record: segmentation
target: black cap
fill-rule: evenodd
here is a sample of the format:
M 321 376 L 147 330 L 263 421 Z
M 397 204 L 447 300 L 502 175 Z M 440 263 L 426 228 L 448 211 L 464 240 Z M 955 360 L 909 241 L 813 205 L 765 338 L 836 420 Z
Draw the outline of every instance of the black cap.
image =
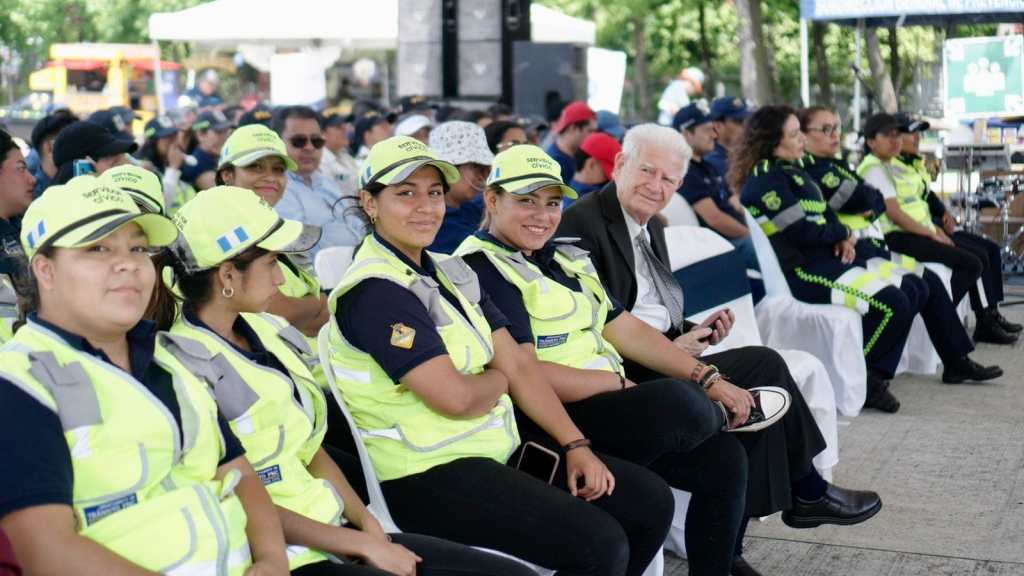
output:
M 404 96 L 400 99 L 399 104 L 400 114 L 407 114 L 416 111 L 424 111 L 437 107 L 424 96 L 420 95 Z
M 397 117 L 393 114 L 384 114 L 375 110 L 370 110 L 363 113 L 355 122 L 353 146 L 356 151 L 363 145 L 363 137 L 365 133 L 377 125 L 383 123 L 394 123 Z
M 269 128 L 272 120 L 273 114 L 270 108 L 264 104 L 259 104 L 254 107 L 245 113 L 239 118 L 238 125 L 240 127 L 253 124 L 261 124 Z
M 211 130 L 220 131 L 233 127 L 232 123 L 220 110 L 208 110 L 198 115 L 192 125 L 192 131 L 202 131 Z
M 94 112 L 86 120 L 100 125 L 116 136 L 121 138 L 132 139 L 133 137 L 131 130 L 132 121 L 136 118 L 133 111 L 123 106 L 119 106 Z
M 922 132 L 930 129 L 930 122 L 915 119 L 905 112 L 900 112 L 894 115 L 895 118 L 899 124 L 899 131 L 906 133 Z
M 77 159 L 83 159 L 87 156 L 96 159 L 111 156 L 122 153 L 131 153 L 136 151 L 138 146 L 134 141 L 118 138 L 103 127 L 90 121 L 78 121 L 67 126 L 59 133 L 54 143 L 54 164 L 59 166 Z
M 171 118 L 167 116 L 157 116 L 146 123 L 144 130 L 144 138 L 147 140 L 164 138 L 178 134 L 178 130 L 175 124 Z
M 353 114 L 344 115 L 336 113 L 332 113 L 323 117 L 321 122 L 322 128 L 342 126 L 352 123 L 354 119 Z
M 66 109 L 61 109 L 50 114 L 38 121 L 32 130 L 30 138 L 32 147 L 38 151 L 44 140 L 53 135 L 57 134 L 67 126 L 79 120 L 73 113 Z
M 894 129 L 900 129 L 900 124 L 896 117 L 887 113 L 878 113 L 867 119 L 862 130 L 865 139 L 871 139 L 880 134 L 886 133 Z

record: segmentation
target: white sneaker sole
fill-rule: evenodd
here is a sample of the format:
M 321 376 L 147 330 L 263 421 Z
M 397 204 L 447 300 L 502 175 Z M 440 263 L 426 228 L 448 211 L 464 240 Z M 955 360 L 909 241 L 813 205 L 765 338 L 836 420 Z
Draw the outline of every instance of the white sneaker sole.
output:
M 774 424 L 786 414 L 793 401 L 786 390 L 778 387 L 765 386 L 767 387 L 757 387 L 747 390 L 752 394 L 757 394 L 760 399 L 760 403 L 765 419 L 749 425 L 744 425 L 728 430 L 728 432 L 747 433 L 760 431 Z

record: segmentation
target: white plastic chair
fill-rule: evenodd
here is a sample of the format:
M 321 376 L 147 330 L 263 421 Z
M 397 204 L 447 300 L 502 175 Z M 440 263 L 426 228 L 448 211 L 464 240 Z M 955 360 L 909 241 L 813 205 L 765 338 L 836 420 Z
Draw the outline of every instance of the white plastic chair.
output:
M 773 348 L 802 350 L 821 360 L 827 371 L 835 393 L 836 408 L 842 415 L 853 416 L 859 414 L 866 398 L 866 382 L 867 372 L 863 351 L 863 333 L 860 315 L 853 310 L 833 304 L 810 304 L 796 300 L 792 295 L 770 242 L 754 219 L 747 212 L 746 219 L 754 244 L 767 295 L 755 307 L 760 333 L 766 345 Z
M 798 350 L 777 350 L 786 363 L 826 442 L 826 449 L 814 458 L 814 464 L 824 477 L 831 478 L 831 471 L 838 461 L 838 427 L 834 392 L 828 372 L 820 361 L 811 354 Z M 700 261 L 734 250 L 730 243 L 710 230 L 689 226 L 669 226 L 665 231 L 671 269 L 675 272 Z M 721 342 L 706 349 L 705 355 L 741 347 L 763 345 L 751 296 L 747 294 L 687 317 L 690 321 L 699 323 L 719 309 L 730 308 L 735 315 L 735 322 L 729 335 Z M 676 511 L 666 548 L 685 558 L 685 519 L 690 493 L 673 489 Z
M 677 226 L 682 225 L 695 226 L 699 226 L 699 220 L 694 210 L 685 198 L 680 193 L 674 193 L 666 207 L 659 213 L 666 219 L 668 226 Z
M 331 392 L 351 431 L 357 450 L 369 498 L 368 509 L 378 520 L 385 532 L 392 533 L 401 531 L 390 514 L 371 460 L 366 449 L 361 431 L 355 423 L 348 409 L 343 396 L 334 379 L 334 373 L 330 360 L 330 347 L 329 336 L 332 324 L 328 323 L 319 330 L 317 342 L 320 360 Z M 527 561 L 499 551 L 478 547 L 479 550 L 515 560 L 531 568 L 540 576 L 552 576 L 555 571 L 537 566 Z M 642 576 L 662 576 L 664 569 L 663 551 L 660 550 Z
M 356 246 L 331 246 L 320 250 L 316 255 L 314 261 L 314 267 L 317 278 L 323 290 L 331 290 L 337 285 L 347 269 L 353 258 Z

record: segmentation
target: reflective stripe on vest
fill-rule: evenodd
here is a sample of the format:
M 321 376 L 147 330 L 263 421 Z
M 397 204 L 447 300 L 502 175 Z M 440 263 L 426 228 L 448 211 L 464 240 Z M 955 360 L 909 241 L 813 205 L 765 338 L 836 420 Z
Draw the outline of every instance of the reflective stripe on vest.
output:
M 463 374 L 479 374 L 492 357 L 491 330 L 479 307 L 480 289 L 476 274 L 459 258 L 423 254 L 435 260 L 438 280 L 418 274 L 370 235 L 364 240 L 339 284 L 331 293 L 328 303 L 331 312 L 330 349 L 331 366 L 338 386 L 361 433 L 378 476 L 384 481 L 418 473 L 463 457 L 485 457 L 504 463 L 520 442 L 509 395 L 502 395 L 488 414 L 468 419 L 449 418 L 435 412 L 399 383 L 394 382 L 372 357 L 345 340 L 338 327 L 335 315 L 339 298 L 364 280 L 375 278 L 394 282 L 413 293 L 429 313 L 455 367 Z M 440 295 L 438 281 L 456 297 L 466 316 Z
M 129 374 L 100 359 L 72 348 L 57 334 L 30 320 L 0 352 L 2 376 L 35 398 L 58 415 L 68 444 L 73 472 L 73 504 L 79 534 L 148 569 L 161 572 L 241 575 L 249 564 L 244 511 L 233 491 L 239 477 L 236 471 L 221 481 L 214 480 L 224 448 L 217 421 L 217 409 L 205 386 L 173 353 L 164 334 L 157 334 L 153 361 L 168 372 L 181 413 L 180 427 L 166 406 Z M 243 559 L 232 564 L 231 557 Z
M 621 357 L 612 345 L 605 340 L 602 334 L 609 307 L 609 300 L 586 251 L 571 244 L 561 244 L 556 247 L 555 260 L 565 273 L 579 281 L 582 290 L 575 291 L 547 277 L 520 252 L 514 252 L 475 236 L 469 236 L 456 251 L 456 255 L 463 256 L 482 251 L 504 278 L 519 290 L 530 319 L 536 353 L 539 359 L 578 368 L 605 370 L 624 374 Z
M 265 349 L 284 365 L 287 374 L 253 362 L 214 332 L 191 323 L 182 315 L 174 325 L 171 333 L 199 342 L 213 352 L 218 365 L 227 364 L 221 371 L 234 373 L 237 384 L 214 392 L 223 413 L 234 414 L 229 419 L 232 430 L 243 444 L 248 458 L 276 504 L 313 520 L 333 525 L 340 525 L 343 505 L 342 500 L 328 481 L 314 478 L 306 468 L 321 446 L 326 429 L 326 400 L 303 360 L 292 348 L 306 343 L 300 334 L 291 345 L 280 338 L 282 333 L 290 334 L 290 326 L 281 318 L 268 314 L 245 314 L 241 316 L 256 334 Z M 296 547 L 289 553 L 289 569 L 294 570 L 304 565 L 327 560 L 327 556 L 319 551 Z

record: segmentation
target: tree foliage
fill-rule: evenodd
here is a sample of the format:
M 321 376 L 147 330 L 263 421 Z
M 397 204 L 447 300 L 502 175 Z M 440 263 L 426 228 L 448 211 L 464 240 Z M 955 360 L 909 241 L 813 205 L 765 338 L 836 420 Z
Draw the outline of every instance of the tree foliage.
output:
M 634 68 L 636 53 L 633 32 L 637 18 L 644 21 L 648 71 L 647 97 L 656 101 L 667 81 L 688 65 L 704 68 L 701 46 L 700 13 L 703 3 L 711 69 L 704 72 L 713 80 L 705 90 L 705 96 L 715 97 L 717 83 L 726 95 L 740 94 L 740 75 L 738 18 L 732 0 L 664 0 L 655 2 L 646 0 L 534 0 L 559 10 L 596 21 L 598 46 L 625 51 L 629 62 L 625 111 L 628 115 L 642 109 L 635 101 L 636 90 Z M 791 0 L 761 0 L 764 32 L 780 101 L 799 104 L 800 76 L 799 4 Z M 852 25 L 829 23 L 823 26 L 824 54 L 810 52 L 812 74 L 815 66 L 827 66 L 831 90 L 822 90 L 812 82 L 811 101 L 820 102 L 822 93 L 835 99 L 830 105 L 847 106 L 855 80 L 849 64 L 856 62 L 855 29 Z M 941 59 L 941 45 L 948 32 L 943 27 L 900 27 L 897 33 L 899 62 L 902 69 L 895 91 L 905 101 L 912 91 L 906 89 L 919 77 L 930 78 Z M 958 36 L 992 35 L 995 25 L 958 26 L 954 33 Z M 880 27 L 877 32 L 882 57 L 887 66 L 890 62 L 889 29 Z M 862 43 L 861 59 L 857 64 L 867 74 L 869 63 Z

